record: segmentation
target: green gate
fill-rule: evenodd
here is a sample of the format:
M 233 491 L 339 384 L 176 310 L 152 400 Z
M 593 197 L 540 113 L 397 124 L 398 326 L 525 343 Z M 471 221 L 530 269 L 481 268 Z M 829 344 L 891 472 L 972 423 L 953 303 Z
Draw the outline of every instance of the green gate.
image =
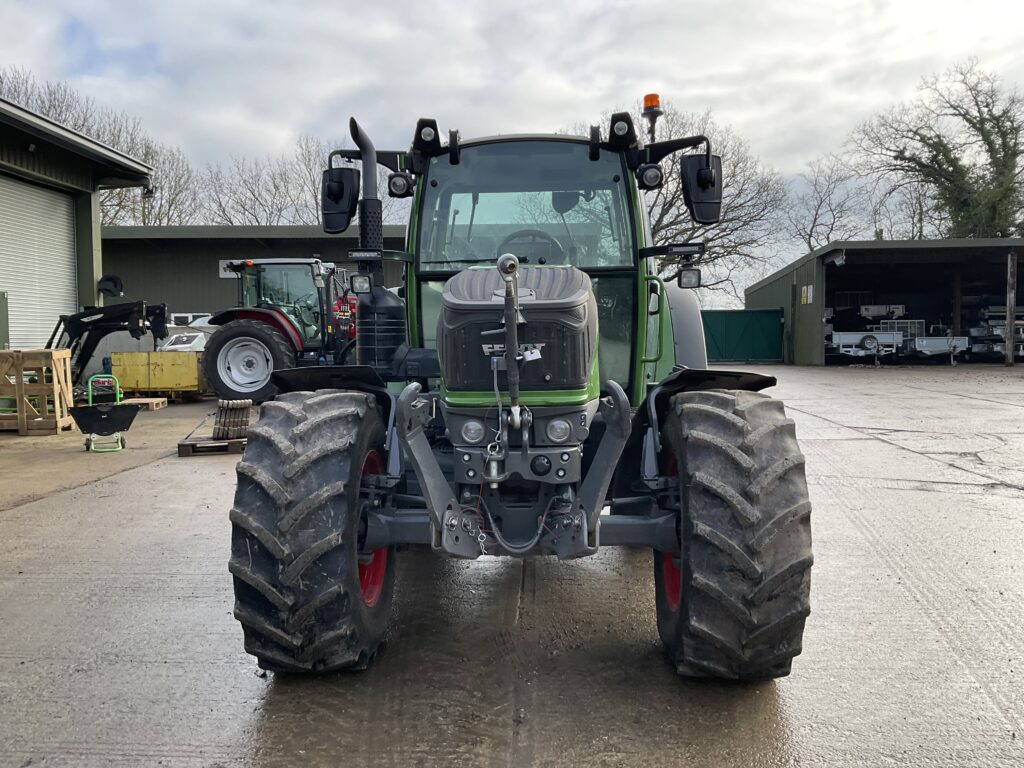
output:
M 746 310 L 702 310 L 706 348 L 709 363 L 722 362 L 740 362 L 781 363 L 783 359 L 783 311 L 779 309 L 750 309 Z

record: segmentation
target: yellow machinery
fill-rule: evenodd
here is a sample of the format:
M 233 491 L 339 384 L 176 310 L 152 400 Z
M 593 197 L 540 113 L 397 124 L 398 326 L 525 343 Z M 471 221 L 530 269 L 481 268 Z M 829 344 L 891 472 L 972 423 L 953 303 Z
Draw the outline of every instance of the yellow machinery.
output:
M 111 354 L 113 373 L 120 381 L 125 392 L 200 393 L 204 387 L 199 365 L 200 353 L 192 352 L 115 352 Z

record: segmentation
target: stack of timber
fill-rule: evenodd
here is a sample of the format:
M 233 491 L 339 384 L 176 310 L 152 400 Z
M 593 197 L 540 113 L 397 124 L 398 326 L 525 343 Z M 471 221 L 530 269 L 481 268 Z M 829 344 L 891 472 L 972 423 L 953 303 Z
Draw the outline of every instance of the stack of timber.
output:
M 73 403 L 70 350 L 30 349 L 0 351 L 0 431 L 17 431 L 19 435 L 54 435 L 75 425 L 68 409 Z

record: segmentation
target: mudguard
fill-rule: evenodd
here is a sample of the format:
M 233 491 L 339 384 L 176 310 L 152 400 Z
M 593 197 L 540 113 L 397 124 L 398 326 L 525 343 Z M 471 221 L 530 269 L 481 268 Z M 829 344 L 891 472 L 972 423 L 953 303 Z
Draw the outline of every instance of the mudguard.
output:
M 745 372 L 714 370 L 696 370 L 678 366 L 667 376 L 651 388 L 643 405 L 635 411 L 629 437 L 623 454 L 627 456 L 641 456 L 641 461 L 622 462 L 617 469 L 612 492 L 612 497 L 625 498 L 633 496 L 641 483 L 649 485 L 660 475 L 657 460 L 661 449 L 661 421 L 658 416 L 669 407 L 669 399 L 678 392 L 718 389 L 757 391 L 773 386 L 777 383 L 775 377 Z
M 283 313 L 270 309 L 255 307 L 228 309 L 213 315 L 206 321 L 211 325 L 219 326 L 235 320 L 253 320 L 265 322 L 274 327 L 283 334 L 297 353 L 303 351 L 303 346 L 301 338 L 294 326 Z
M 665 282 L 665 288 L 671 317 L 674 342 L 674 360 L 676 365 L 692 369 L 706 369 L 708 364 L 702 317 L 699 303 L 694 290 L 681 288 L 674 282 Z

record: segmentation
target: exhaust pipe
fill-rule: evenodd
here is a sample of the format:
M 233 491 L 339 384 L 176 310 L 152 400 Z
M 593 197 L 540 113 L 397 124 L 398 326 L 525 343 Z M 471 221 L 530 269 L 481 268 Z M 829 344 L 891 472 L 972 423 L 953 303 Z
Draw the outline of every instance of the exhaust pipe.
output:
M 353 140 L 360 152 L 362 167 L 362 183 L 363 189 L 362 198 L 359 204 L 360 220 L 360 248 L 370 250 L 383 250 L 382 205 L 378 196 L 377 173 L 377 157 L 375 145 L 353 116 L 350 120 L 350 132 Z M 371 270 L 382 274 L 382 264 L 378 261 Z

